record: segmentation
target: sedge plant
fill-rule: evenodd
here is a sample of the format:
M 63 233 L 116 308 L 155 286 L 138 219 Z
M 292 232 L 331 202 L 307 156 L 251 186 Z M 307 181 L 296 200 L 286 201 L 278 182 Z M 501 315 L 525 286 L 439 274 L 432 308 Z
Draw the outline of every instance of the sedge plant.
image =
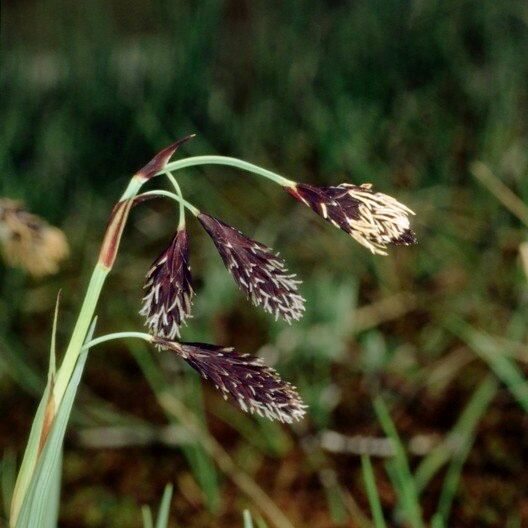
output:
M 281 379 L 278 373 L 257 357 L 239 354 L 231 348 L 212 344 L 183 342 L 180 338 L 182 328 L 191 316 L 194 293 L 186 227 L 186 212 L 197 219 L 214 243 L 223 262 L 237 285 L 253 304 L 262 308 L 276 319 L 283 319 L 290 323 L 301 318 L 305 309 L 305 301 L 298 291 L 300 282 L 295 275 L 289 272 L 283 259 L 267 246 L 254 240 L 219 219 L 204 212 L 186 200 L 174 175 L 180 170 L 199 165 L 226 165 L 257 175 L 277 184 L 324 219 L 343 230 L 374 254 L 385 255 L 389 245 L 412 245 L 417 241 L 408 221 L 411 210 L 390 196 L 374 191 L 370 184 L 355 185 L 346 183 L 325 187 L 296 182 L 273 172 L 242 160 L 221 156 L 196 156 L 169 163 L 176 150 L 194 136 L 188 136 L 159 152 L 151 161 L 133 175 L 111 214 L 98 257 L 74 328 L 59 368 L 55 367 L 55 333 L 57 322 L 56 309 L 48 382 L 35 416 L 11 501 L 10 527 L 54 526 L 57 520 L 59 488 L 55 483 L 59 482 L 62 445 L 67 424 L 88 351 L 92 347 L 114 339 L 133 338 L 144 340 L 160 350 L 166 350 L 180 357 L 244 411 L 287 423 L 302 419 L 307 411 L 295 387 Z M 178 203 L 179 219 L 176 231 L 169 245 L 154 261 L 147 274 L 141 313 L 145 318 L 148 332 L 128 331 L 94 337 L 96 306 L 106 279 L 115 264 L 123 232 L 131 210 L 145 201 L 158 198 L 168 198 Z M 167 177 L 175 192 L 158 189 L 142 192 L 143 185 L 159 176 Z

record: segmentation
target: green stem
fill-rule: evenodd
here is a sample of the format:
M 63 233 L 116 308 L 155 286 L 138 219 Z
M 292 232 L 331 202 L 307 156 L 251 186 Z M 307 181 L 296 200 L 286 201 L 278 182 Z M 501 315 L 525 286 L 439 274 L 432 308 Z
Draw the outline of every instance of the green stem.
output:
M 94 339 L 90 341 L 83 346 L 83 350 L 85 350 L 98 345 L 105 342 L 118 339 L 129 338 L 135 338 L 142 339 L 148 342 L 152 342 L 153 338 L 151 335 L 143 332 L 138 332 L 131 331 L 127 332 L 118 332 L 104 335 Z
M 368 499 L 374 520 L 374 524 L 376 528 L 386 528 L 386 524 L 383 515 L 382 507 L 376 485 L 374 473 L 370 459 L 368 455 L 362 455 L 361 458 L 362 472 Z
M 167 172 L 166 175 L 169 180 L 172 184 L 175 189 L 178 196 L 183 200 L 183 195 L 180 186 L 178 182 L 171 172 Z M 182 201 L 179 204 L 179 213 L 180 211 L 179 220 L 179 224 L 178 229 L 180 230 L 184 229 L 185 225 L 185 206 Z
M 120 201 L 131 198 L 135 197 L 146 180 L 136 175 L 134 175 L 130 181 L 128 185 L 120 199 Z
M 61 402 L 83 346 L 89 327 L 93 319 L 94 314 L 100 294 L 107 276 L 111 269 L 105 266 L 99 261 L 96 265 L 92 274 L 83 302 L 80 312 L 61 365 L 57 373 L 56 381 L 53 390 L 56 408 L 59 408 Z M 135 197 L 144 182 L 144 180 L 134 176 L 130 181 L 126 189 L 121 198 L 121 201 Z
M 137 196 L 139 197 L 154 196 L 164 196 L 172 199 L 178 202 L 185 207 L 186 207 L 196 216 L 200 215 L 200 210 L 188 202 L 184 199 L 174 193 L 168 191 L 162 190 L 155 190 L 151 191 L 147 191 Z
M 292 187 L 296 185 L 295 181 L 287 179 L 280 175 L 256 165 L 244 161 L 236 158 L 213 155 L 190 157 L 167 164 L 165 168 L 157 174 L 165 174 L 170 171 L 174 171 L 193 166 L 204 165 L 223 165 L 230 166 L 262 176 L 284 187 Z
M 405 451 L 389 412 L 381 396 L 377 396 L 373 402 L 375 411 L 386 436 L 391 439 L 395 450 L 395 455 L 392 464 L 395 476 L 399 483 L 399 492 L 409 525 L 415 528 L 424 528 L 421 509 L 418 500 L 418 496 Z
M 436 515 L 447 525 L 453 501 L 457 491 L 463 466 L 472 448 L 476 435 L 476 428 L 479 421 L 487 410 L 489 405 L 498 392 L 498 382 L 489 374 L 479 386 L 471 398 L 466 408 L 464 409 L 462 419 L 462 428 L 458 431 L 459 441 L 459 445 L 447 470 L 444 482 L 440 496 Z
M 61 366 L 57 373 L 56 382 L 54 388 L 54 396 L 57 403 L 57 409 L 60 404 L 82 348 L 85 337 L 93 317 L 100 293 L 109 270 L 98 263 L 94 270 L 75 326 Z

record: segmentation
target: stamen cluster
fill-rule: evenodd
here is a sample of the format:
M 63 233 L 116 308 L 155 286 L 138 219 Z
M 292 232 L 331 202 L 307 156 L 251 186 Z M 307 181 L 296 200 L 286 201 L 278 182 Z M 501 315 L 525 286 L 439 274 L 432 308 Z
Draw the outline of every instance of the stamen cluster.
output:
M 390 245 L 410 245 L 416 243 L 416 237 L 410 228 L 409 215 L 414 215 L 413 211 L 389 195 L 372 191 L 371 184 L 356 185 L 345 183 L 335 186 L 321 187 L 298 183 L 293 187 L 288 188 L 289 193 L 307 205 L 315 212 L 334 225 L 349 234 L 357 241 L 375 254 L 386 255 L 385 249 Z

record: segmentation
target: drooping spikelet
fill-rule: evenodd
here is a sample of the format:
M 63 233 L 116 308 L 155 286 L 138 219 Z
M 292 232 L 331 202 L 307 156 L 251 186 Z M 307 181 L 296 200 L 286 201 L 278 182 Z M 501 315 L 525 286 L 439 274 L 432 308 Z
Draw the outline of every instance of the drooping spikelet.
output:
M 146 317 L 146 323 L 151 334 L 162 338 L 173 339 L 180 334 L 179 329 L 190 315 L 193 293 L 191 271 L 189 262 L 187 235 L 185 229 L 179 229 L 167 249 L 162 252 L 152 265 L 147 275 L 145 286 L 146 294 L 143 299 L 143 304 L 140 314 Z
M 240 407 L 244 412 L 254 413 L 272 420 L 277 420 L 288 423 L 302 419 L 305 413 L 306 406 L 302 402 L 295 388 L 290 384 L 281 380 L 277 372 L 272 368 L 265 365 L 260 358 L 244 355 L 238 355 L 233 349 L 214 345 L 198 343 L 181 343 L 158 338 L 153 341 L 159 348 L 172 350 L 180 356 L 204 378 L 209 380 L 222 392 L 225 399 L 230 396 Z
M 26 211 L 20 203 L 6 198 L 0 198 L 0 250 L 7 264 L 11 266 L 24 268 L 32 275 L 36 277 L 57 273 L 59 267 L 59 263 L 69 255 L 69 248 L 67 239 L 61 230 L 48 224 L 41 218 Z
M 284 261 L 268 247 L 247 237 L 236 229 L 207 214 L 201 213 L 198 218 L 216 246 L 225 265 L 239 287 L 243 290 L 254 305 L 261 306 L 266 311 L 274 315 L 276 320 L 279 316 L 288 321 L 301 319 L 304 309 L 304 298 L 297 293 L 297 288 L 301 281 L 297 280 L 295 275 L 288 272 Z
M 374 254 L 386 255 L 385 249 L 390 245 L 411 245 L 417 242 L 415 235 L 410 228 L 409 215 L 414 215 L 413 211 L 390 196 L 373 191 L 370 184 L 364 184 L 360 186 L 344 183 L 337 186 L 321 187 L 298 183 L 294 186 L 286 188 L 290 194 L 307 205 L 314 211 L 325 219 L 349 234 L 357 241 L 369 249 Z

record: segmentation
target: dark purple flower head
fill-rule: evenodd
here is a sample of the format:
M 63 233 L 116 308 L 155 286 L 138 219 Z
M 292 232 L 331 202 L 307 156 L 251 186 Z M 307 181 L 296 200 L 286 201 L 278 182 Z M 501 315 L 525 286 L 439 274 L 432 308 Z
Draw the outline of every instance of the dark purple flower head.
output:
M 263 364 L 262 359 L 246 355 L 239 355 L 231 348 L 226 348 L 214 345 L 198 343 L 183 343 L 158 338 L 153 341 L 157 347 L 174 351 L 205 378 L 210 380 L 217 389 L 221 390 L 225 399 L 229 396 L 238 404 L 243 411 L 260 415 L 269 419 L 289 423 L 303 418 L 306 409 L 294 387 L 288 383 L 281 380 L 277 372 L 273 369 Z
M 285 266 L 285 262 L 268 247 L 247 237 L 236 229 L 207 214 L 201 213 L 198 218 L 216 246 L 225 265 L 240 288 L 246 292 L 248 298 L 257 306 L 261 306 L 266 311 L 274 315 L 276 319 L 280 316 L 289 322 L 300 319 L 304 310 L 304 298 L 297 293 L 298 285 L 301 281 L 295 279 L 295 274 L 289 274 Z
M 195 134 L 191 134 L 170 145 L 156 154 L 149 162 L 135 174 L 144 180 L 148 180 L 154 176 L 163 169 L 176 150 L 182 145 L 191 139 L 195 137 Z
M 179 330 L 181 326 L 190 315 L 193 293 L 191 272 L 189 264 L 187 235 L 185 229 L 179 229 L 170 244 L 153 263 L 148 273 L 145 286 L 146 294 L 143 300 L 143 304 L 140 314 L 146 316 L 146 324 L 153 335 L 171 340 L 180 335 Z
M 410 228 L 409 215 L 414 215 L 413 211 L 390 196 L 373 191 L 370 184 L 364 184 L 360 186 L 344 183 L 337 186 L 321 187 L 298 183 L 294 186 L 286 188 L 290 194 L 307 205 L 314 211 L 325 219 L 349 234 L 357 241 L 375 253 L 385 255 L 385 250 L 388 245 L 411 245 L 417 242 L 414 233 Z

